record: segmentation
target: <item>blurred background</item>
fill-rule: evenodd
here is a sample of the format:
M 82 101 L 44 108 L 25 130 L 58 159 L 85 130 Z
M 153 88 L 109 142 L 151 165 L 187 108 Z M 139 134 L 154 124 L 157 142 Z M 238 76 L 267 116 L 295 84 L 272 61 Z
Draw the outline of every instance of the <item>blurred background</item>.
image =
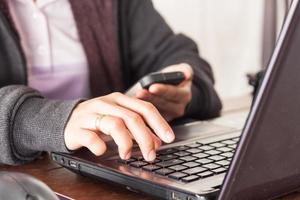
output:
M 230 0 L 223 1 L 217 0 L 153 0 L 155 7 L 166 20 L 175 32 L 180 32 L 187 35 L 196 41 L 199 47 L 201 56 L 207 60 L 212 66 L 216 80 L 216 88 L 222 99 L 245 95 L 250 93 L 252 89 L 249 85 L 246 75 L 247 73 L 256 72 L 265 66 L 274 47 L 275 41 L 282 24 L 288 6 L 289 0 Z

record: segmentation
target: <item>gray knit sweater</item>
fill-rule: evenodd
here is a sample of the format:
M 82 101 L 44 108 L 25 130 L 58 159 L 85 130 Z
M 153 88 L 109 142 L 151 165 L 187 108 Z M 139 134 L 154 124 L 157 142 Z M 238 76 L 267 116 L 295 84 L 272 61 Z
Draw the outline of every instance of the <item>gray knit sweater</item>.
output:
M 31 160 L 37 156 L 41 150 L 48 151 L 55 151 L 68 152 L 64 144 L 63 131 L 70 113 L 78 101 L 56 101 L 44 99 L 39 93 L 27 87 L 19 85 L 9 86 L 0 89 L 0 134 L 0 142 L 1 162 L 9 164 L 20 164 Z

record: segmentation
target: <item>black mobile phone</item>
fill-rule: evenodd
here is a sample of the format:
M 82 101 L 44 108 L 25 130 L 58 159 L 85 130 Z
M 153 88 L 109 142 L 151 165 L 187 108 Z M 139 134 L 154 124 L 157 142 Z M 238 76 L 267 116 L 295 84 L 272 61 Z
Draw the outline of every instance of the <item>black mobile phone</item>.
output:
M 158 83 L 169 84 L 173 85 L 177 85 L 181 83 L 185 78 L 184 73 L 182 72 L 177 71 L 175 72 L 157 72 L 149 74 L 144 77 L 139 81 L 142 87 L 142 88 L 147 89 L 153 84 Z

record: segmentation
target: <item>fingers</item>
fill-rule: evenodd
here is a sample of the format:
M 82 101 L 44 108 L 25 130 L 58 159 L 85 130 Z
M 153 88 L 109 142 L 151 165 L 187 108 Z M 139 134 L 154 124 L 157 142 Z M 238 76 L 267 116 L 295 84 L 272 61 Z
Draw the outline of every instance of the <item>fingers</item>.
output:
M 131 151 L 133 144 L 131 135 L 129 131 L 123 121 L 119 118 L 111 116 L 104 116 L 99 126 L 99 130 L 104 133 L 111 136 L 119 147 L 119 153 L 121 158 L 124 159 L 129 159 L 131 156 Z M 154 145 L 154 150 L 157 150 L 161 145 L 161 141 L 158 137 L 153 134 L 150 134 L 151 132 L 149 128 L 147 126 L 147 129 L 152 138 Z M 153 159 L 149 159 L 149 161 L 151 161 L 155 159 L 154 157 Z M 148 151 L 150 150 L 145 150 Z
M 185 108 L 184 104 L 178 103 L 173 102 L 159 96 L 154 95 L 148 92 L 145 92 L 139 96 L 140 99 L 151 102 L 156 106 L 167 120 L 171 120 L 177 117 L 181 117 L 183 114 L 184 116 Z
M 140 94 L 139 98 L 140 98 L 145 101 L 148 101 L 154 104 L 161 112 L 164 111 L 175 111 L 177 109 L 178 103 L 176 103 L 172 101 L 166 100 L 166 99 L 159 96 L 154 95 L 148 92 L 144 92 L 143 94 Z
M 150 161 L 154 160 L 156 156 L 155 149 L 155 144 L 153 140 L 153 136 L 151 135 L 154 135 L 146 125 L 142 117 L 136 113 L 119 106 L 115 105 L 112 105 L 108 103 L 98 101 L 94 104 L 99 105 L 94 108 L 101 107 L 101 114 L 112 115 L 121 119 L 122 119 L 125 125 L 138 144 L 145 159 L 145 160 Z
M 169 125 L 165 120 L 160 114 L 158 110 L 153 106 L 153 104 L 134 98 L 129 97 L 124 95 L 120 95 L 120 96 L 116 98 L 116 102 L 121 106 L 128 108 L 133 111 L 140 114 L 142 117 L 156 134 L 165 142 L 169 143 L 173 141 L 175 137 L 174 133 Z
M 95 117 L 91 115 L 87 115 L 87 120 L 81 117 L 85 116 L 79 111 L 78 110 L 78 106 L 73 112 L 66 126 L 64 134 L 65 143 L 66 147 L 70 150 L 74 150 L 78 149 L 82 147 L 86 147 L 94 154 L 98 156 L 102 155 L 106 150 L 106 146 L 102 139 L 99 136 L 95 130 L 91 130 L 87 129 L 88 126 L 93 127 L 88 122 L 92 121 L 94 122 L 95 121 Z M 93 120 L 88 120 L 91 119 Z M 91 128 L 94 129 L 96 128 Z
M 96 120 L 98 116 L 99 118 L 99 114 L 93 113 L 87 113 L 85 114 L 84 114 L 77 116 L 77 122 L 80 122 L 80 128 L 85 129 L 87 129 L 94 132 L 97 132 L 98 130 L 96 126 Z
M 192 94 L 191 93 L 191 87 L 192 83 L 193 71 L 192 67 L 187 64 L 183 63 L 181 64 L 173 65 L 165 68 L 161 71 L 166 72 L 179 71 L 183 72 L 185 76 L 185 80 L 180 84 L 175 86 L 174 85 L 160 84 L 153 84 L 153 85 L 149 87 L 149 92 L 158 96 L 161 96 L 168 100 L 176 102 L 189 102 L 191 99 Z
M 151 134 L 154 144 L 154 146 L 155 150 L 159 149 L 162 144 L 161 140 L 154 134 Z M 151 131 L 147 126 L 148 131 L 151 132 Z
M 129 159 L 131 156 L 131 151 L 133 144 L 129 131 L 126 127 L 122 119 L 116 117 L 110 116 L 104 116 L 101 121 L 98 128 L 102 132 L 108 135 L 110 135 L 118 146 L 119 154 L 122 159 Z
M 191 98 L 191 92 L 190 87 L 180 87 L 171 85 L 161 84 L 154 84 L 149 87 L 149 92 L 156 95 L 156 96 L 160 96 L 164 98 L 169 101 L 176 102 L 189 102 Z
M 85 129 L 81 129 L 81 130 L 77 135 L 81 134 L 79 135 L 81 136 L 76 139 L 78 140 L 77 142 L 82 146 L 86 147 L 94 154 L 98 156 L 102 155 L 106 150 L 106 145 L 95 132 Z

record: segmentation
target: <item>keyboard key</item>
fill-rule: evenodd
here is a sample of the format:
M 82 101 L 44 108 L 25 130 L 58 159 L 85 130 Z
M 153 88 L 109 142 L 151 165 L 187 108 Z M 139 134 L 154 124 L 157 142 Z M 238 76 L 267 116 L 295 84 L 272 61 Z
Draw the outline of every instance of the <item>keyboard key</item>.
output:
M 205 158 L 209 156 L 208 154 L 203 153 L 200 153 L 192 155 L 198 158 Z
M 167 155 L 158 155 L 157 158 L 162 161 L 164 161 L 174 159 L 178 157 L 177 155 L 169 154 Z
M 239 137 L 231 139 L 236 142 L 237 142 L 239 141 Z
M 214 161 L 209 159 L 203 158 L 201 159 L 199 159 L 194 162 L 197 162 L 203 165 L 206 164 L 213 162 Z
M 195 175 L 190 175 L 192 176 L 188 176 L 181 179 L 182 181 L 187 183 L 190 182 L 194 181 L 199 179 L 199 177 Z
M 171 160 L 160 162 L 155 165 L 157 165 L 161 167 L 167 167 L 175 165 L 182 164 L 184 161 L 178 159 L 174 159 L 172 160 Z
M 178 151 L 177 149 L 173 148 L 168 148 L 170 149 L 166 149 L 158 151 L 157 153 L 160 155 L 172 154 Z
M 200 149 L 206 151 L 211 150 L 216 148 L 213 147 L 208 145 L 204 145 L 204 146 L 197 147 Z
M 181 172 L 175 172 L 170 174 L 169 173 L 168 177 L 178 180 L 189 175 L 186 174 Z
M 211 155 L 216 155 L 222 153 L 222 152 L 215 150 L 209 150 L 211 151 L 207 151 L 204 153 Z
M 162 168 L 155 171 L 156 174 L 157 172 L 157 174 L 165 176 L 174 172 L 175 171 L 167 168 Z
M 208 164 L 201 166 L 211 170 L 214 169 L 221 167 L 222 166 L 212 163 Z
M 217 155 L 213 156 L 211 156 L 207 158 L 215 161 L 217 161 L 224 160 L 226 157 L 221 156 Z
M 147 171 L 154 171 L 161 168 L 162 167 L 160 167 L 156 165 L 148 165 L 144 166 L 141 168 Z
M 191 168 L 195 167 L 200 166 L 200 164 L 196 162 L 188 162 L 183 164 L 181 164 L 187 167 Z
M 192 148 L 185 151 L 189 152 L 193 154 L 198 153 L 203 151 L 203 150 L 196 148 Z
M 232 158 L 233 157 L 233 153 L 229 152 L 226 153 L 221 154 L 221 156 L 223 156 L 227 158 Z
M 139 168 L 143 166 L 148 165 L 148 163 L 141 161 L 135 161 L 130 163 L 129 164 L 129 165 L 135 167 Z
M 213 169 L 212 171 L 217 174 L 223 173 L 227 171 L 227 169 L 222 167 L 221 168 Z
M 133 158 L 129 158 L 131 159 L 125 160 L 120 159 L 117 161 L 124 164 L 128 164 L 137 160 Z
M 204 178 L 214 175 L 214 173 L 210 171 L 207 171 L 203 172 L 198 174 L 196 174 L 202 178 Z
M 226 152 L 231 152 L 232 150 L 232 148 L 224 147 L 216 149 L 219 151 Z
M 168 167 L 168 168 L 176 171 L 180 171 L 184 170 L 188 168 L 187 166 L 180 165 L 176 165 L 174 166 Z
M 187 169 L 181 172 L 192 175 L 194 174 L 197 174 L 202 172 L 207 171 L 207 169 L 202 167 L 196 167 L 188 169 Z
M 179 146 L 174 148 L 177 149 L 179 151 L 183 151 L 189 149 L 189 147 L 185 146 Z
M 222 160 L 215 163 L 221 165 L 223 166 L 227 166 L 230 165 L 230 162 L 226 160 Z
M 218 148 L 226 146 L 226 144 L 221 143 L 217 142 L 219 143 L 214 143 L 208 144 L 211 146 Z
M 196 143 L 202 145 L 206 145 L 202 142 L 204 141 L 196 141 Z
M 173 154 L 176 155 L 180 157 L 185 156 L 187 156 L 191 154 L 191 153 L 184 151 L 180 151 Z
M 185 157 L 180 157 L 180 159 L 187 162 L 196 160 L 198 158 L 191 156 L 183 156 Z
M 229 145 L 231 145 L 238 143 L 237 142 L 233 140 L 226 140 L 221 142 L 224 144 Z
M 227 146 L 233 149 L 236 149 L 237 145 L 235 144 L 231 145 L 229 145 Z
M 184 145 L 188 147 L 195 148 L 201 146 L 201 144 L 197 143 L 191 143 L 193 144 Z

